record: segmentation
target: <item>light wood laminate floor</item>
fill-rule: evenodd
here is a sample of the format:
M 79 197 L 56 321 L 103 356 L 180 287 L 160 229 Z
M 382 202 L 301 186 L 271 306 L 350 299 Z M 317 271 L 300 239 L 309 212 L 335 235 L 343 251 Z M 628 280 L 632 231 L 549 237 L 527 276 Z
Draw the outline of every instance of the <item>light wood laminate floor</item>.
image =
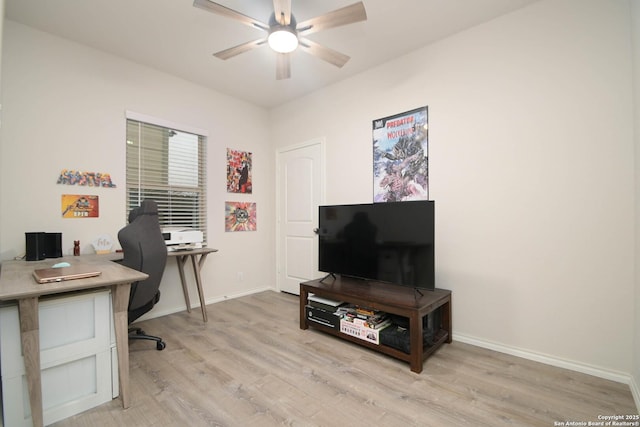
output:
M 116 400 L 57 423 L 57 427 L 106 426 L 325 426 L 553 426 L 566 421 L 593 422 L 601 415 L 637 414 L 629 386 L 456 342 L 446 344 L 427 360 L 421 374 L 412 373 L 407 364 L 311 329 L 304 331 L 299 329 L 297 296 L 268 291 L 207 306 L 209 321 L 205 325 L 198 310 L 178 313 L 140 323 L 146 332 L 162 336 L 168 344 L 164 351 L 157 351 L 153 342 L 132 341 L 130 348 L 131 407 L 123 411 L 120 401 Z

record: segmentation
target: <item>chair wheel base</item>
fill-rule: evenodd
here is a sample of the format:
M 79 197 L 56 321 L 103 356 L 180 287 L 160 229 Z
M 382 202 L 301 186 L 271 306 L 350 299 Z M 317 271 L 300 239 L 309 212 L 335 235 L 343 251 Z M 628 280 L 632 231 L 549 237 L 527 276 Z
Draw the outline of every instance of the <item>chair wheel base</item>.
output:
M 159 351 L 166 349 L 166 344 L 161 338 L 156 336 L 148 335 L 140 328 L 129 328 L 129 340 L 149 340 L 156 341 L 156 349 Z

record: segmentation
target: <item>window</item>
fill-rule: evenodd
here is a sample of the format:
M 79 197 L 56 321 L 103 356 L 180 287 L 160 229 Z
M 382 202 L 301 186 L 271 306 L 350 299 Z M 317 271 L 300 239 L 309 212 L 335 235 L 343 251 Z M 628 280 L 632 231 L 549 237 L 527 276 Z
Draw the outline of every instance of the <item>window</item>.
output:
M 207 238 L 206 167 L 206 137 L 200 134 L 171 127 L 154 124 L 131 118 L 132 113 L 127 113 L 126 160 L 126 189 L 127 195 L 126 216 L 131 209 L 140 205 L 141 201 L 147 198 L 153 199 L 157 202 L 159 210 L 160 227 L 188 227 L 203 231 L 205 242 Z

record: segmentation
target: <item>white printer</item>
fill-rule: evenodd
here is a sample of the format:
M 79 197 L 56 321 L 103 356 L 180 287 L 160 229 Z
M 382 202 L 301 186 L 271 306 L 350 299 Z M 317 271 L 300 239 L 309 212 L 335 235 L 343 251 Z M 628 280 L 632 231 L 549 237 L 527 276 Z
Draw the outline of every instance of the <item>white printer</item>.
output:
M 202 248 L 203 244 L 203 235 L 202 231 L 196 230 L 186 227 L 166 227 L 162 229 L 162 234 L 169 251 L 178 250 L 184 250 Z

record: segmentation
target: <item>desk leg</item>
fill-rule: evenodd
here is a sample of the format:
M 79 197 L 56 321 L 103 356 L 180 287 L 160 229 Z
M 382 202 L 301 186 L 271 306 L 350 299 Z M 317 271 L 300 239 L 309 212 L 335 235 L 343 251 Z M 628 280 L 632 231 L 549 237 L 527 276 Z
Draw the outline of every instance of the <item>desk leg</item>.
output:
M 112 300 L 117 350 L 117 355 L 119 371 L 119 388 L 123 406 L 126 410 L 130 405 L 129 386 L 129 361 L 128 338 L 128 306 L 130 290 L 130 283 L 125 283 L 112 286 Z
M 184 269 L 185 264 L 187 259 L 186 255 L 182 256 L 176 256 L 176 259 L 178 267 L 181 282 L 183 290 L 183 293 L 185 300 L 187 312 L 191 312 L 190 300 L 187 285 Z
M 203 293 L 201 276 L 200 272 L 203 265 L 206 259 L 207 253 L 201 255 L 199 260 L 200 261 L 196 262 L 196 255 L 190 255 L 191 258 L 195 276 L 201 307 L 203 319 L 204 323 L 208 321 L 206 311 L 206 306 Z
M 21 341 L 23 354 L 33 427 L 39 427 L 43 426 L 42 386 L 41 379 L 39 334 L 39 324 L 38 301 L 38 297 L 32 297 L 19 300 L 19 313 Z

